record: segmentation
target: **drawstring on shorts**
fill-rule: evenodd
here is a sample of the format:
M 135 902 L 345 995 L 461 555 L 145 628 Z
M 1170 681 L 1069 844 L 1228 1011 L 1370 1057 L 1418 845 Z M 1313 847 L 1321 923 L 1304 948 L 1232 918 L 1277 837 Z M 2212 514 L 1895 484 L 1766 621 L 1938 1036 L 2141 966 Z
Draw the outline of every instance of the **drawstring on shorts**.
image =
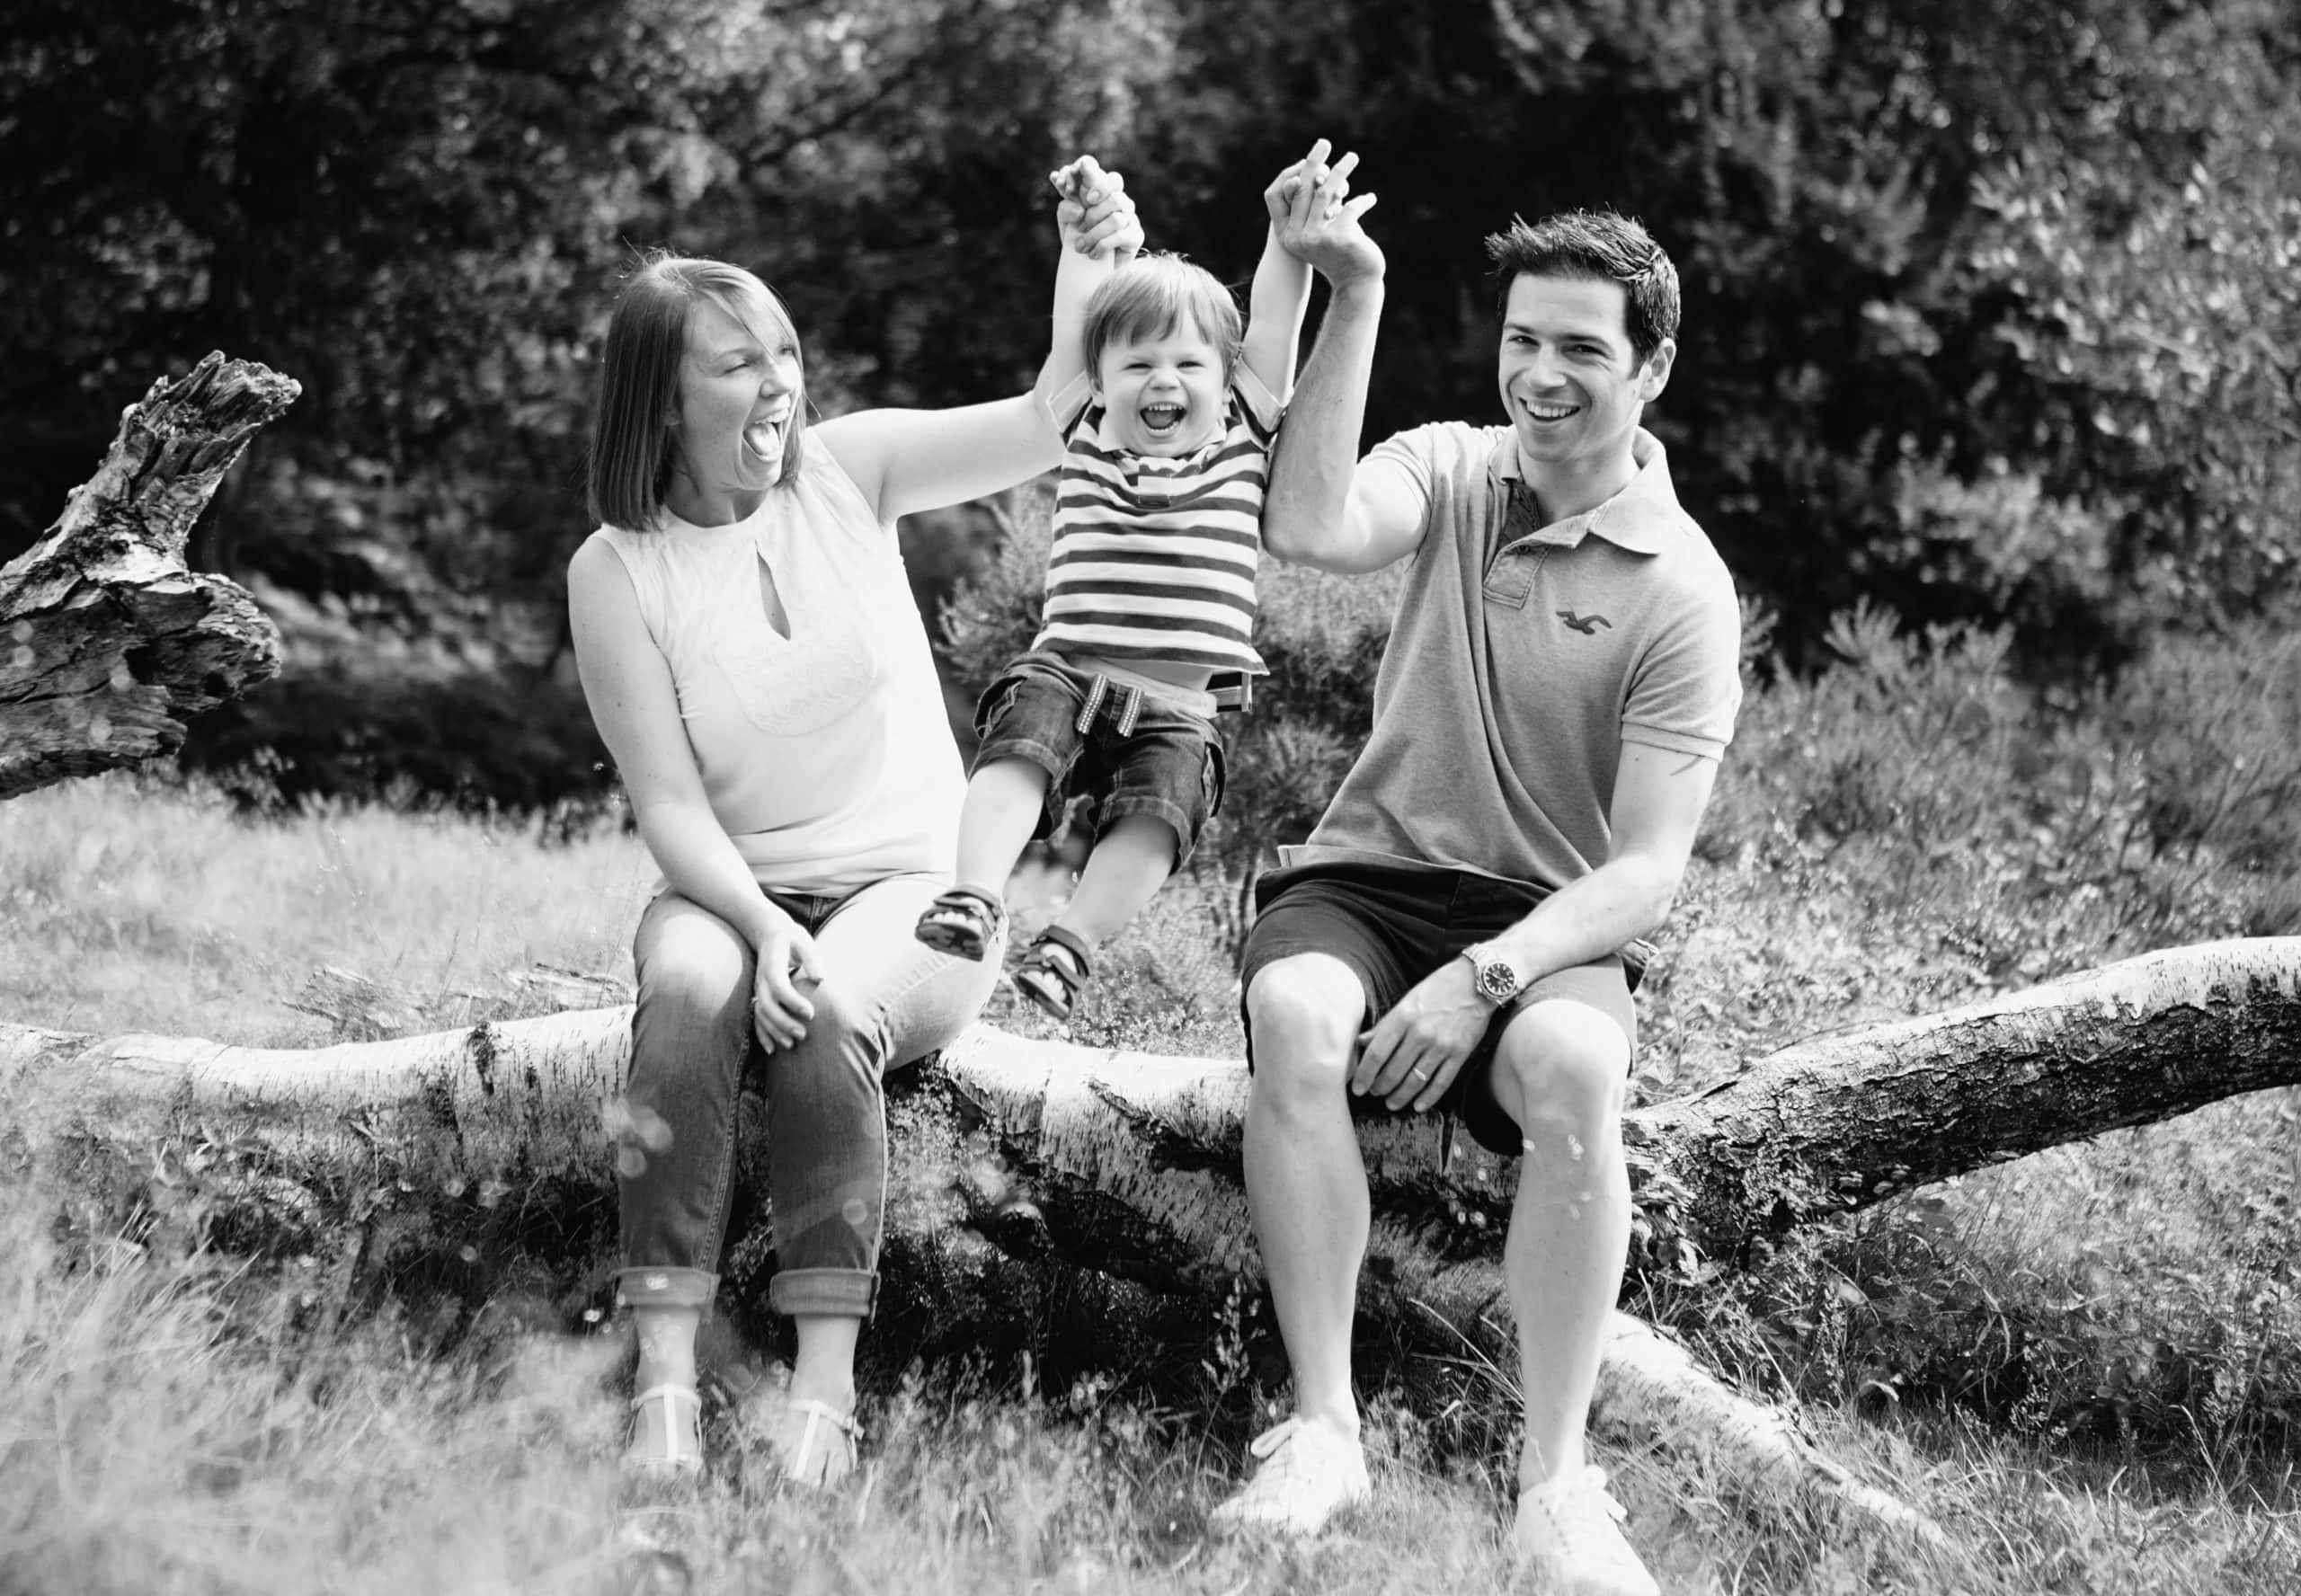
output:
M 1106 702 L 1112 704 L 1116 732 L 1122 738 L 1131 736 L 1140 714 L 1144 695 L 1140 686 L 1116 684 L 1106 676 L 1096 674 L 1088 687 L 1082 707 L 1075 722 L 1075 730 L 1083 734 L 1088 733 Z

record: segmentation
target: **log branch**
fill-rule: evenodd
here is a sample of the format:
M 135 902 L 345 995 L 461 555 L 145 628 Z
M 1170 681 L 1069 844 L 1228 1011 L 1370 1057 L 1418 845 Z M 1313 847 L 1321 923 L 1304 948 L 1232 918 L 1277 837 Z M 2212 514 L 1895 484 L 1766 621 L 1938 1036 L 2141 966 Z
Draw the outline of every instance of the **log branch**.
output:
M 0 800 L 60 780 L 144 761 L 181 747 L 184 720 L 274 675 L 280 663 L 278 634 L 250 597 L 233 582 L 187 570 L 182 554 L 191 528 L 218 483 L 256 430 L 282 413 L 301 390 L 294 381 L 262 367 L 210 353 L 181 383 L 162 379 L 124 412 L 117 439 L 94 476 L 74 492 L 60 519 L 24 555 L 0 571 Z
M 1773 1052 L 1707 1091 L 1636 1112 L 1625 1122 L 1642 1215 L 1658 1238 L 1681 1235 L 1709 1256 L 1731 1260 L 1817 1218 L 1864 1207 L 1906 1190 L 2042 1149 L 2182 1113 L 2228 1096 L 2301 1083 L 2301 936 L 2238 940 L 2161 950 L 1932 1015 L 1822 1034 Z
M 1733 1254 L 1794 1226 L 2002 1158 L 2301 1078 L 2301 938 L 2170 949 L 1940 1015 L 1808 1040 L 1772 1054 L 1710 1091 L 1630 1114 L 1643 1231 Z M 889 1201 L 890 1249 L 945 1283 L 981 1276 L 981 1255 L 1075 1264 L 1168 1290 L 1205 1290 L 1259 1272 L 1239 1177 L 1247 1077 L 1237 1061 L 1083 1049 L 976 1027 L 920 1072 L 890 1106 L 893 1163 L 904 1175 Z M 272 1149 L 273 1164 L 252 1187 L 271 1201 L 320 1183 L 296 1172 L 348 1167 L 411 1191 L 553 1183 L 598 1195 L 608 1184 L 606 1132 L 627 1062 L 629 1008 L 617 1006 L 316 1051 L 255 1050 L 178 1038 L 84 1036 L 0 1024 L 0 1084 L 58 1118 L 61 1133 L 132 1146 L 172 1116 L 214 1115 Z M 1512 1181 L 1505 1165 L 1468 1144 L 1444 1147 L 1430 1121 L 1373 1119 L 1360 1127 L 1376 1211 L 1365 1272 L 1368 1311 L 1399 1316 L 1426 1309 L 1497 1359 L 1508 1357 L 1497 1255 Z M 1860 1484 L 1799 1437 L 1785 1416 L 1728 1390 L 1651 1327 L 1618 1315 L 1608 1341 L 1594 1419 L 1603 1434 L 1700 1450 L 1754 1502 L 1825 1509 L 1925 1536 L 1929 1528 L 1897 1499 Z
M 309 1226 L 329 1179 L 348 1191 L 535 1190 L 560 1181 L 594 1189 L 608 1183 L 607 1132 L 627 1056 L 628 1006 L 307 1051 L 244 1049 L 184 1038 L 132 1035 L 104 1039 L 0 1024 L 0 1091 L 43 1104 L 52 1138 L 109 1148 L 117 1165 L 144 1163 L 188 1120 L 263 1141 L 272 1157 L 228 1183 L 245 1207 L 271 1210 L 259 1228 Z M 1013 1307 L 983 1264 L 986 1252 L 1032 1265 L 1055 1261 L 1218 1299 L 1228 1279 L 1259 1276 L 1235 1163 L 1244 1070 L 1233 1062 L 1111 1053 L 1017 1039 L 979 1025 L 900 1094 L 890 1110 L 891 1162 L 904 1176 L 889 1196 L 887 1268 L 910 1264 L 909 1295 L 944 1298 L 937 1319 L 982 1313 L 986 1299 Z M 1936 1540 L 1939 1531 L 1904 1503 L 1860 1482 L 1801 1437 L 1783 1414 L 1732 1392 L 1653 1326 L 1618 1313 L 1610 1326 L 1593 1420 L 1603 1437 L 1698 1454 L 1756 1511 L 1832 1515 Z M 1493 1259 L 1432 1257 L 1409 1224 L 1381 1215 L 1370 1266 L 1369 1311 L 1431 1314 L 1491 1359 L 1508 1360 L 1506 1296 Z M 363 1253 L 374 1251 L 375 1197 L 360 1200 Z M 757 1248 L 766 1220 L 731 1241 L 731 1255 Z
M 2161 951 L 1932 1016 L 1830 1033 L 1780 1050 L 1707 1091 L 1626 1114 L 1639 1226 L 1657 1238 L 1683 1237 L 1723 1258 L 1819 1218 L 2030 1151 L 2185 1112 L 2240 1093 L 2301 1083 L 2301 937 L 2233 941 Z M 36 1078 L 41 1099 L 98 1115 L 138 1099 L 232 1108 L 282 1143 L 322 1154 L 365 1138 L 386 1113 L 449 1134 L 461 1163 L 599 1169 L 601 1118 L 617 1097 L 629 1049 L 627 1006 L 314 1050 L 262 1050 L 153 1035 L 98 1039 L 0 1024 L 0 1077 Z M 926 1069 L 928 1088 L 999 1151 L 1003 1228 L 1021 1248 L 1035 1227 L 1048 1249 L 1149 1283 L 1250 1268 L 1254 1246 L 1238 1193 L 1247 1076 L 1238 1061 L 1088 1049 L 973 1027 Z M 1423 1297 L 1455 1265 L 1497 1256 L 1513 1184 L 1508 1164 L 1427 1119 L 1381 1117 L 1358 1127 L 1377 1217 L 1369 1271 Z M 1667 1247 L 1633 1259 L 1633 1271 L 1666 1265 Z

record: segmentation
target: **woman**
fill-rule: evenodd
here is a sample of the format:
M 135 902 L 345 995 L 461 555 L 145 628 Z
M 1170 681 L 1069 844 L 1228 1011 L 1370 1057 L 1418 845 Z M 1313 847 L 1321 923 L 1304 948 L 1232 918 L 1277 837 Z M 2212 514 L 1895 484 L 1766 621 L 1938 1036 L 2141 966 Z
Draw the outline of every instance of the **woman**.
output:
M 909 592 L 893 529 L 896 518 L 999 491 L 1059 464 L 1062 446 L 1048 403 L 1075 373 L 1088 257 L 1133 254 L 1142 236 L 1117 175 L 1103 173 L 1083 201 L 1062 204 L 1053 352 L 1031 394 L 950 411 L 869 411 L 807 426 L 799 341 L 781 302 L 751 273 L 714 262 L 657 254 L 642 262 L 619 297 L 608 331 L 589 489 L 597 530 L 569 564 L 570 621 L 585 696 L 664 882 L 635 937 L 637 993 L 628 1094 L 617 1147 L 624 1255 L 618 1293 L 632 1311 L 638 1349 L 628 1465 L 671 1476 L 701 1468 L 694 1340 L 714 1293 L 732 1184 L 739 1081 L 756 1046 L 768 1108 L 769 1186 L 779 1264 L 768 1302 L 795 1320 L 796 1355 L 788 1391 L 760 1426 L 777 1466 L 801 1484 L 831 1486 L 855 1466 L 853 1353 L 875 1296 L 886 1175 L 881 1075 L 950 1041 L 986 998 L 999 962 L 951 961 L 913 940 L 911 927 L 950 878 L 964 784 L 920 616 Z

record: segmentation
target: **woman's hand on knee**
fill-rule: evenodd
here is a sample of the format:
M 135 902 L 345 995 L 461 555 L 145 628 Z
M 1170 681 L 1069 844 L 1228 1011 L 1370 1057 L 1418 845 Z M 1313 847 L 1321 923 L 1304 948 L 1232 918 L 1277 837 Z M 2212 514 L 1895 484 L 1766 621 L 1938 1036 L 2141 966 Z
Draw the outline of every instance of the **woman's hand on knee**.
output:
M 752 1006 L 753 1027 L 762 1046 L 769 1050 L 793 1045 L 804 1038 L 814 1013 L 813 1002 L 798 989 L 798 980 L 818 983 L 822 976 L 813 939 L 797 922 L 783 915 L 762 934 L 758 944 Z

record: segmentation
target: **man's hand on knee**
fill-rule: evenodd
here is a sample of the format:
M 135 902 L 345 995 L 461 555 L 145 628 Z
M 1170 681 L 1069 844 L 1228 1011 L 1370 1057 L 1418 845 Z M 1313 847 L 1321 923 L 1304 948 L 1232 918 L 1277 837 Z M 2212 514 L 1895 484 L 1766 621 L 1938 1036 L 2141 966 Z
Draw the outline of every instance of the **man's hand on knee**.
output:
M 1415 1113 L 1424 1113 L 1437 1104 L 1481 1041 L 1495 1013 L 1494 1006 L 1476 991 L 1474 972 L 1467 960 L 1451 959 L 1417 985 L 1366 1033 L 1350 1081 L 1353 1093 L 1381 1097 L 1392 1111 L 1410 1105 Z

